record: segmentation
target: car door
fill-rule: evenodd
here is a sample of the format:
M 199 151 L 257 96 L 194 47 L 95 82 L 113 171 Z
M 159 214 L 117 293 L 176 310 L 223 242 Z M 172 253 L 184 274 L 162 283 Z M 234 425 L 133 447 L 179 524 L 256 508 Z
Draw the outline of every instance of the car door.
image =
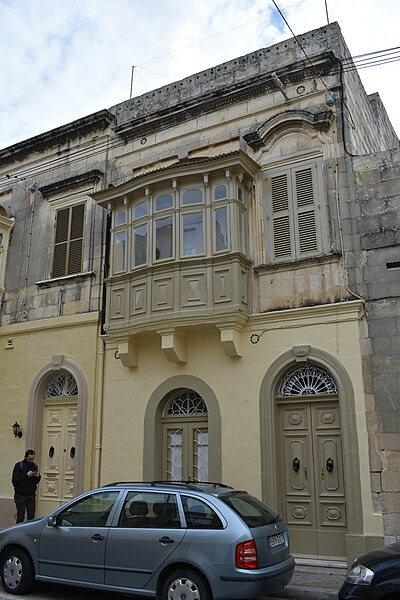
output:
M 140 590 L 145 587 L 153 575 L 181 543 L 185 535 L 186 530 L 182 528 L 175 494 L 137 491 L 128 492 L 119 517 L 114 526 L 110 528 L 107 540 L 105 562 L 105 584 L 123 587 Z
M 109 529 L 106 524 L 119 492 L 115 491 L 100 491 L 86 496 L 69 505 L 59 512 L 53 524 L 47 524 L 43 529 L 40 540 L 39 551 L 39 576 L 92 583 L 104 583 L 104 566 L 106 542 Z

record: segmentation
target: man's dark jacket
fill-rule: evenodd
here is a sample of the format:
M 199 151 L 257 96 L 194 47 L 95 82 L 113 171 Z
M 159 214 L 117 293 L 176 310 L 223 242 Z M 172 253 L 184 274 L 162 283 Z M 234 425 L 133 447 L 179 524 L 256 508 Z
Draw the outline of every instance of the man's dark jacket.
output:
M 15 464 L 12 475 L 12 483 L 14 487 L 15 494 L 25 496 L 31 496 L 35 495 L 36 489 L 41 477 L 28 477 L 27 474 L 28 471 L 33 471 L 38 470 L 38 466 L 34 463 L 28 463 L 25 459 Z

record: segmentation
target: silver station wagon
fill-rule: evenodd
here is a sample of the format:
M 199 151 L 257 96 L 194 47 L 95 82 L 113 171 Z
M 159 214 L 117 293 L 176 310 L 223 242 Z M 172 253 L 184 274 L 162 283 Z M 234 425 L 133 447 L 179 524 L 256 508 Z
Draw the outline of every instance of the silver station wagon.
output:
M 294 570 L 294 560 L 289 551 L 286 525 L 275 511 L 259 500 L 245 492 L 218 483 L 154 482 L 145 483 L 114 483 L 83 494 L 44 517 L 5 529 L 0 534 L 0 554 L 1 578 L 5 591 L 12 594 L 28 593 L 38 581 L 141 596 L 154 596 L 162 600 L 213 600 L 251 598 L 277 593 L 290 581 Z

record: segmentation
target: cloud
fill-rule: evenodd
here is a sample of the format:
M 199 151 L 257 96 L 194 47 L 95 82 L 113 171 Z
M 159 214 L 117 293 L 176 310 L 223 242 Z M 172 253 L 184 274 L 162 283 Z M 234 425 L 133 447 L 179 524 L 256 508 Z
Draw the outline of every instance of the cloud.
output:
M 0 0 L 0 51 L 2 58 L 2 84 L 0 108 L 0 146 L 5 147 L 101 109 L 110 107 L 129 98 L 132 68 L 134 64 L 133 96 L 290 37 L 290 33 L 272 2 L 263 0 L 204 0 L 200 2 L 184 2 L 180 0 L 73 0 Z M 396 46 L 398 38 L 397 25 L 400 20 L 400 3 L 396 0 L 351 0 L 327 0 L 330 21 L 338 20 L 352 54 L 359 54 Z M 398 89 L 398 62 L 360 71 L 368 93 L 379 92 L 398 131 L 400 127 L 396 98 Z M 325 2 L 321 0 L 279 0 L 278 4 L 296 35 L 326 24 Z

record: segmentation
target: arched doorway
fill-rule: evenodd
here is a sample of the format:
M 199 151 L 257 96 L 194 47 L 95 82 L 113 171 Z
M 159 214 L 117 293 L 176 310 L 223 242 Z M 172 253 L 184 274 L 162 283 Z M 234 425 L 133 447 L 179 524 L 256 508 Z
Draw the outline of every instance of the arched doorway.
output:
M 208 414 L 207 407 L 202 397 L 195 391 L 191 389 L 181 389 L 173 391 L 166 399 L 162 415 L 163 443 L 163 477 L 168 480 L 208 481 Z
M 277 473 L 283 473 L 282 478 L 277 478 L 278 508 L 288 525 L 292 553 L 299 557 L 342 560 L 346 555 L 346 542 L 347 524 L 345 484 L 338 391 L 336 381 L 327 369 L 308 361 L 289 368 L 281 377 L 276 388 L 275 399 Z
M 186 390 L 191 391 L 204 402 L 206 409 L 206 415 L 200 412 L 200 403 L 196 404 L 197 415 L 181 415 L 182 419 L 174 423 L 178 427 L 183 424 L 186 418 L 196 420 L 201 417 L 201 428 L 205 424 L 204 417 L 206 416 L 207 429 L 208 463 L 207 467 L 209 481 L 221 481 L 221 417 L 218 400 L 212 388 L 204 381 L 197 377 L 189 375 L 178 375 L 165 380 L 156 387 L 150 397 L 146 409 L 144 424 L 143 474 L 144 480 L 163 479 L 167 477 L 166 469 L 164 470 L 166 450 L 167 445 L 164 441 L 163 429 L 165 425 L 172 425 L 176 419 L 177 415 L 167 415 L 167 404 L 172 400 L 175 394 L 179 395 Z
M 54 355 L 51 361 L 38 372 L 31 386 L 29 397 L 28 422 L 26 439 L 27 446 L 37 450 L 37 460 L 42 476 L 38 491 L 38 501 L 37 512 L 38 516 L 45 514 L 63 502 L 63 498 L 67 499 L 82 492 L 84 487 L 85 443 L 87 415 L 88 389 L 86 378 L 83 371 L 78 364 L 62 355 Z M 64 486 L 63 491 L 53 482 L 57 479 L 60 467 L 55 466 L 57 448 L 53 441 L 59 442 L 63 454 L 70 457 L 62 460 L 60 480 Z M 59 434 L 56 433 L 57 423 L 62 423 Z M 50 431 L 56 439 L 51 440 Z M 52 445 L 55 450 L 50 452 Z M 54 455 L 51 458 L 49 452 Z
M 56 375 L 52 375 L 48 380 L 44 389 L 43 400 L 43 429 L 41 447 L 41 466 L 42 482 L 39 488 L 40 512 L 49 512 L 74 496 L 75 463 L 78 402 L 78 389 L 76 380 L 71 373 L 61 370 Z

